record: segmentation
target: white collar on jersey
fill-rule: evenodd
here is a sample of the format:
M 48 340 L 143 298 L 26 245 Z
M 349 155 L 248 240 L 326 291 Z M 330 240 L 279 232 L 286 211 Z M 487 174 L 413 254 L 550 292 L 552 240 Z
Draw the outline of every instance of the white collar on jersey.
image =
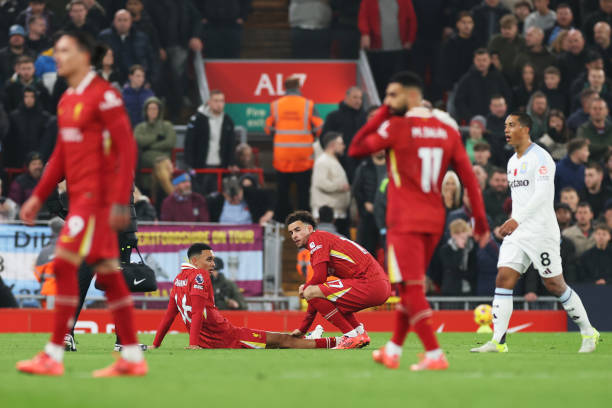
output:
M 408 117 L 415 117 L 428 118 L 433 116 L 432 112 L 428 108 L 418 106 L 420 107 L 415 107 L 406 112 L 405 116 Z
M 76 89 L 71 87 L 66 91 L 69 95 L 75 93 L 79 95 L 83 93 L 83 92 L 89 85 L 96 76 L 96 74 L 94 71 L 90 71 L 83 79 L 76 88 Z
M 193 265 L 189 263 L 182 263 L 181 265 L 181 269 L 199 269 Z

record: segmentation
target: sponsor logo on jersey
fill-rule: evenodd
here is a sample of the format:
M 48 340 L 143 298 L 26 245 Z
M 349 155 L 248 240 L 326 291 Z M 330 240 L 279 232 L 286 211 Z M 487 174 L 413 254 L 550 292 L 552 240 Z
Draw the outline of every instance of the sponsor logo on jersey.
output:
M 204 282 L 203 276 L 200 274 L 198 274 L 195 278 L 196 283 L 201 284 L 205 283 Z
M 84 103 L 80 102 L 76 104 L 73 111 L 73 119 L 74 121 L 78 121 L 80 117 L 81 113 L 83 109 L 83 104 Z
M 528 164 L 529 163 L 523 162 L 521 165 L 520 170 L 520 174 L 525 174 L 527 172 Z
M 77 128 L 67 127 L 65 128 L 61 128 L 60 131 L 62 141 L 70 143 L 71 142 L 82 142 L 83 140 L 83 135 L 79 129 Z
M 539 174 L 543 176 L 547 174 L 548 172 L 548 171 L 547 167 L 543 165 L 544 166 L 541 166 L 538 170 Z
M 104 94 L 104 98 L 103 102 L 101 102 L 99 106 L 100 110 L 104 111 L 112 109 L 117 107 L 122 106 L 123 103 L 120 97 L 117 96 L 113 91 L 109 90 L 107 90 Z
M 529 180 L 513 180 L 513 181 L 509 183 L 510 188 L 527 187 L 529 186 Z
M 309 244 L 310 249 L 314 249 L 315 248 L 315 244 L 316 243 L 312 242 Z
M 429 138 L 446 139 L 448 136 L 446 130 L 443 128 L 421 127 L 412 127 L 412 138 Z
M 187 279 L 181 280 L 177 279 L 176 281 L 175 279 L 174 285 L 178 287 L 186 287 L 188 285 L 188 281 Z
M 204 289 L 203 285 L 199 285 L 195 284 L 193 287 L 194 289 L 198 289 L 202 290 Z

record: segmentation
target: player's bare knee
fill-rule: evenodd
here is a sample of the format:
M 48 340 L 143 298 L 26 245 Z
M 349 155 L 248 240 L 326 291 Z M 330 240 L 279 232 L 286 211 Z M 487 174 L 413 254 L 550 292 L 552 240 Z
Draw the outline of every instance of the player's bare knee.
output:
M 324 297 L 323 293 L 322 292 L 318 286 L 308 286 L 304 291 L 304 297 L 307 301 L 312 299 L 315 298 L 320 298 Z

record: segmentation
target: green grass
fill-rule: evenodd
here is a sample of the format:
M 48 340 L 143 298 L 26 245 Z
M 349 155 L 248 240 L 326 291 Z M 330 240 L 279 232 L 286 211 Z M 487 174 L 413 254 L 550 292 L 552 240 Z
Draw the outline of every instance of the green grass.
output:
M 488 340 L 489 335 L 446 333 L 439 336 L 451 364 L 449 371 L 411 373 L 409 367 L 421 349 L 415 336 L 411 334 L 405 346 L 401 368 L 396 371 L 388 370 L 371 362 L 371 351 L 385 343 L 389 334 L 373 333 L 371 346 L 362 350 L 183 350 L 188 338 L 185 334 L 167 336 L 162 348 L 146 352 L 151 374 L 143 378 L 93 379 L 90 372 L 113 361 L 109 351 L 115 337 L 110 335 L 81 335 L 77 337 L 79 351 L 65 355 L 66 375 L 60 378 L 33 377 L 17 373 L 13 366 L 17 360 L 29 358 L 42 348 L 48 336 L 36 334 L 0 334 L 0 407 L 87 407 L 156 407 L 179 408 L 190 406 L 205 407 L 377 407 L 507 407 L 518 408 L 531 407 L 610 406 L 612 399 L 612 348 L 603 341 L 594 354 L 577 355 L 581 336 L 575 333 L 534 334 L 520 333 L 511 335 L 508 340 L 510 350 L 508 354 L 473 355 L 468 352 L 469 347 Z M 153 335 L 141 335 L 141 341 L 151 343 Z M 608 339 L 611 333 L 603 333 L 601 338 Z

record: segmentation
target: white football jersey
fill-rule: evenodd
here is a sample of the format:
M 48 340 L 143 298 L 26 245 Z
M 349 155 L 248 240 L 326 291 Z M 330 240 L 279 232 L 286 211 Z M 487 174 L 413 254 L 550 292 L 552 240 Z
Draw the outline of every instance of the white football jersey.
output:
M 560 243 L 560 231 L 554 209 L 554 194 L 555 164 L 548 152 L 533 142 L 519 159 L 516 153 L 510 158 L 507 166 L 508 182 L 511 189 L 512 205 L 512 218 L 518 222 L 519 226 L 513 233 L 504 239 L 518 243 L 521 247 L 529 246 L 538 246 L 537 242 L 546 241 Z

